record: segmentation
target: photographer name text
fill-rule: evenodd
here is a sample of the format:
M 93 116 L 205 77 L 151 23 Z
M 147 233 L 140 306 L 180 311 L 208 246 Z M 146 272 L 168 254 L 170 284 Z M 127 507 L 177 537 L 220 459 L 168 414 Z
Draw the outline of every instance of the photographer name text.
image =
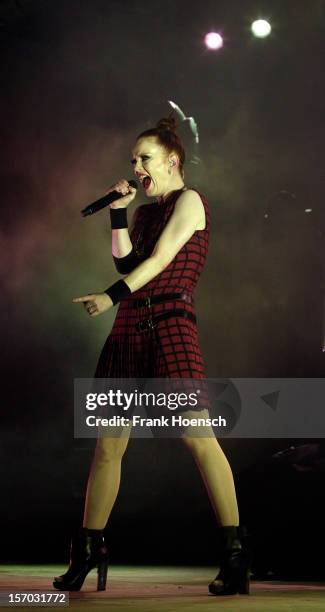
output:
M 86 425 L 89 427 L 126 427 L 130 426 L 147 427 L 177 427 L 181 426 L 186 427 L 192 426 L 197 427 L 227 427 L 227 422 L 225 418 L 220 416 L 213 418 L 189 418 L 174 414 L 168 417 L 162 415 L 158 418 L 145 418 L 138 415 L 134 415 L 130 418 L 122 416 L 113 416 L 109 418 L 105 418 L 92 415 L 88 415 L 86 419 Z

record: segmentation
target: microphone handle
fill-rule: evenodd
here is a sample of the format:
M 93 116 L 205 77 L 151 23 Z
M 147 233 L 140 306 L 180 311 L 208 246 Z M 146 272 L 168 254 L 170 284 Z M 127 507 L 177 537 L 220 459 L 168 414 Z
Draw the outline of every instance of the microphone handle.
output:
M 121 193 L 114 190 L 108 194 L 92 203 L 86 207 L 81 211 L 81 215 L 84 217 L 91 215 L 106 207 L 111 203 L 122 197 L 125 197 Z M 133 179 L 128 181 L 129 185 L 137 189 L 137 183 Z

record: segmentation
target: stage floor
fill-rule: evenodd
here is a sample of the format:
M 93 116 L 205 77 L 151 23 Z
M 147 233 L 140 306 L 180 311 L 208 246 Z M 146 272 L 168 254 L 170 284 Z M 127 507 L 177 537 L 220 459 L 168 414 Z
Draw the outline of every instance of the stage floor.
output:
M 247 596 L 214 597 L 207 592 L 207 584 L 214 576 L 213 568 L 181 567 L 122 567 L 114 566 L 109 569 L 107 591 L 96 593 L 96 571 L 90 572 L 81 591 L 77 593 L 70 593 L 70 606 L 76 611 L 102 611 L 106 608 L 111 612 L 189 612 L 193 610 L 197 612 L 223 611 L 236 612 L 242 611 L 257 612 L 294 612 L 325 611 L 325 583 L 290 583 L 266 581 L 251 583 L 251 594 Z M 0 565 L 0 589 L 2 593 L 19 593 L 29 591 L 53 592 L 58 593 L 52 586 L 52 578 L 66 571 L 66 566 L 14 565 Z M 44 610 L 46 607 L 32 606 L 32 610 Z M 26 610 L 26 607 L 14 607 L 15 609 Z M 0 606 L 1 611 L 10 608 Z

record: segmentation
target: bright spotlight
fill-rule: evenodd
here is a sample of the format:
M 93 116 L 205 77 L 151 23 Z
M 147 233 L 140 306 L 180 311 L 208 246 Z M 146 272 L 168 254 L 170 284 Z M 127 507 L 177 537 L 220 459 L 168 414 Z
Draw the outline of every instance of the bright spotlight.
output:
M 205 44 L 208 49 L 215 50 L 222 48 L 223 44 L 223 40 L 221 35 L 215 32 L 211 32 L 207 33 L 204 40 L 205 40 Z
M 269 22 L 265 20 L 261 19 L 254 21 L 251 26 L 251 29 L 254 35 L 255 36 L 259 38 L 263 38 L 269 35 L 271 31 L 271 26 Z

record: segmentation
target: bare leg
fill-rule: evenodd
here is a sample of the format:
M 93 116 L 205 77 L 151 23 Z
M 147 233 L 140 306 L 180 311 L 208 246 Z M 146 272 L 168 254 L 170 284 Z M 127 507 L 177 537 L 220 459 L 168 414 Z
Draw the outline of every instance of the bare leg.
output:
M 182 439 L 191 452 L 201 473 L 203 479 L 219 525 L 222 526 L 239 526 L 239 515 L 234 481 L 230 465 L 221 447 L 215 437 L 212 429 L 207 428 L 209 437 L 200 437 L 198 431 L 188 428 Z M 201 412 L 199 417 L 203 416 Z
M 128 443 L 131 427 L 110 430 L 111 437 L 99 437 L 97 443 L 90 471 L 87 487 L 83 525 L 83 529 L 72 539 L 70 554 L 70 564 L 66 573 L 54 578 L 53 584 L 54 588 L 64 591 L 80 591 L 87 575 L 93 568 L 97 567 L 97 590 L 105 590 L 106 586 L 108 563 L 108 552 L 102 531 L 105 527 L 118 493 L 120 481 L 121 467 L 121 461 Z M 99 431 L 99 436 L 103 432 Z
M 88 479 L 83 522 L 83 527 L 99 530 L 104 529 L 114 505 L 119 489 L 121 473 L 121 461 L 128 444 L 131 428 L 122 428 L 120 437 L 104 437 L 98 439 Z

